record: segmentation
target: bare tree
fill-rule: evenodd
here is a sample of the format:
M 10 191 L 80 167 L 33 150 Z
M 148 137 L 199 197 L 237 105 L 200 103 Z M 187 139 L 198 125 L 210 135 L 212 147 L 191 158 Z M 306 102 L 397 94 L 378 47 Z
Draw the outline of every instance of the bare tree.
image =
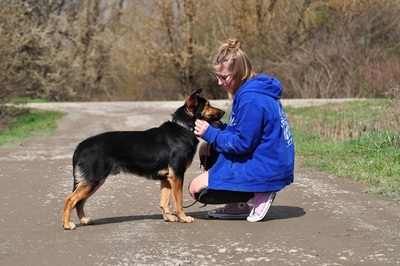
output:
M 0 97 L 37 97 L 58 100 L 116 100 L 169 100 L 183 98 L 195 88 L 203 87 L 208 97 L 217 98 L 227 97 L 225 91 L 218 86 L 215 78 L 210 75 L 210 58 L 219 44 L 229 38 L 238 38 L 249 55 L 257 72 L 263 72 L 279 78 L 284 86 L 284 97 L 370 97 L 383 96 L 389 82 L 397 79 L 400 74 L 399 66 L 400 20 L 400 2 L 375 0 L 358 1 L 314 0 L 214 0 L 140 0 L 136 1 L 114 0 L 54 0 L 26 1 L 4 0 L 0 2 Z
M 166 1 L 156 1 L 152 15 L 154 24 L 152 29 L 155 34 L 153 41 L 148 40 L 151 45 L 149 45 L 147 51 L 150 61 L 154 63 L 153 74 L 160 76 L 164 79 L 174 79 L 179 87 L 171 91 L 177 94 L 184 96 L 191 92 L 196 85 L 194 77 L 194 71 L 193 64 L 195 49 L 193 42 L 193 31 L 194 23 L 193 18 L 196 12 L 194 0 L 186 0 L 182 1 L 176 0 L 170 0 Z
M 68 4 L 62 0 L 57 1 L 27 1 L 15 3 L 11 1 L 3 5 L 3 11 L 10 11 L 2 15 L 3 23 L 2 29 L 7 31 L 9 39 L 2 40 L 15 49 L 9 51 L 1 50 L 0 52 L 11 54 L 10 60 L 5 60 L 8 72 L 3 81 L 10 78 L 6 90 L 20 96 L 37 97 L 56 99 L 66 99 L 70 98 L 87 99 L 104 95 L 111 97 L 102 82 L 109 58 L 109 52 L 112 46 L 111 38 L 101 38 L 108 35 L 108 28 L 115 18 L 108 10 L 116 5 L 103 5 L 101 0 L 89 0 L 82 3 L 78 1 L 69 1 Z

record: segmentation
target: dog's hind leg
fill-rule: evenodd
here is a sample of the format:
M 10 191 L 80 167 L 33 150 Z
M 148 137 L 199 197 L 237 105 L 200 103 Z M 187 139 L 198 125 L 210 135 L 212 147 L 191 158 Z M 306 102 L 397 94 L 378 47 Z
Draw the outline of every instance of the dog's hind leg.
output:
M 177 217 L 171 214 L 170 209 L 171 188 L 170 182 L 167 180 L 161 180 L 161 189 L 160 206 L 162 210 L 163 216 L 164 221 L 168 222 L 172 222 L 179 221 Z
M 170 184 L 172 189 L 172 193 L 175 201 L 175 211 L 178 218 L 180 222 L 189 223 L 190 223 L 194 222 L 194 218 L 186 215 L 183 210 L 183 195 L 182 191 L 183 187 L 183 179 L 181 178 L 177 178 L 173 173 L 173 171 L 170 171 L 170 173 L 168 177 L 168 180 Z
M 92 223 L 91 219 L 86 217 L 84 210 L 84 205 L 86 201 L 86 199 L 80 200 L 82 201 L 77 202 L 76 207 L 77 214 L 81 224 L 86 225 L 88 225 Z
M 106 179 L 107 178 L 103 178 L 97 186 L 92 186 L 91 190 L 83 199 L 76 203 L 76 208 L 77 214 L 81 224 L 83 225 L 87 225 L 92 224 L 92 220 L 90 218 L 86 217 L 84 210 L 84 205 L 89 197 L 94 194 L 97 190 L 101 186 L 103 185 Z
M 74 227 L 76 227 L 74 223 L 70 221 L 72 209 L 76 206 L 78 202 L 80 202 L 86 198 L 90 193 L 93 188 L 92 186 L 88 185 L 84 185 L 84 182 L 81 182 L 71 194 L 65 199 L 64 206 L 63 217 L 62 222 L 64 229 L 71 230 L 76 228 Z M 83 204 L 80 204 L 80 209 L 83 210 Z

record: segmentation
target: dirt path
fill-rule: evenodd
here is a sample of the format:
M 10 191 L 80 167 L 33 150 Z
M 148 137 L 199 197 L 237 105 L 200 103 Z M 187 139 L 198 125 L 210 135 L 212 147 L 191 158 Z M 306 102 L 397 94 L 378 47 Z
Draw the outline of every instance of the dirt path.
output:
M 162 221 L 159 205 L 159 183 L 141 178 L 122 175 L 111 177 L 105 184 L 87 203 L 87 212 L 95 221 L 94 226 L 78 227 L 72 231 L 64 231 L 61 225 L 61 216 L 64 198 L 72 190 L 71 157 L 76 144 L 91 135 L 110 130 L 138 130 L 156 126 L 169 119 L 172 112 L 182 102 L 121 102 L 117 103 L 85 103 L 33 104 L 38 108 L 61 110 L 69 113 L 61 121 L 57 130 L 50 137 L 30 139 L 17 148 L 0 150 L 0 197 L 0 265 L 235 265 L 400 265 L 400 206 L 393 204 L 390 199 L 364 194 L 361 185 L 304 169 L 296 168 L 295 183 L 279 192 L 264 222 L 255 223 L 240 221 L 228 221 L 208 219 L 206 212 L 218 206 L 207 206 L 201 209 L 198 203 L 185 211 L 196 218 L 195 224 L 166 223 Z M 201 172 L 197 158 L 187 172 L 185 184 Z M 283 102 L 285 106 L 317 105 L 324 101 L 300 101 L 288 100 Z M 213 101 L 214 105 L 228 110 L 227 101 Z M 192 203 L 186 191 L 184 197 L 185 205 Z M 74 211 L 72 220 L 78 222 Z

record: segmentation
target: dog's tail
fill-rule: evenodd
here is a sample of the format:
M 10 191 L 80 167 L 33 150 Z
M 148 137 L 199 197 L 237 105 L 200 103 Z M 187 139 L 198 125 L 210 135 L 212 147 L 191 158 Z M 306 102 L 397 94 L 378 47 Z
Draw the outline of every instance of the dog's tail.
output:
M 110 174 L 118 174 L 120 171 L 120 167 L 113 162 L 112 160 L 108 160 L 104 158 L 98 158 L 95 165 L 89 158 L 87 158 L 84 156 L 79 158 L 77 161 L 74 155 L 73 166 L 73 191 L 75 191 L 78 185 L 83 182 L 83 186 L 89 185 L 94 187 L 105 180 Z
M 82 170 L 78 165 L 74 164 L 73 167 L 73 187 L 72 191 L 75 191 L 78 185 L 84 180 L 85 180 L 84 172 Z

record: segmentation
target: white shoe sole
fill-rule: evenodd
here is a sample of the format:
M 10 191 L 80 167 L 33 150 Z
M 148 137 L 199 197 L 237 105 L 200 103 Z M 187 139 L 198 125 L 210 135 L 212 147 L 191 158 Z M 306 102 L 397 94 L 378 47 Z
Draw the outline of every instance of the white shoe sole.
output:
M 256 215 L 254 214 L 255 210 L 255 205 L 250 213 L 251 214 L 247 217 L 247 221 L 252 222 L 257 222 L 263 220 L 267 213 L 269 209 L 273 202 L 276 195 L 276 192 L 272 192 L 268 197 L 265 205 L 261 215 Z

